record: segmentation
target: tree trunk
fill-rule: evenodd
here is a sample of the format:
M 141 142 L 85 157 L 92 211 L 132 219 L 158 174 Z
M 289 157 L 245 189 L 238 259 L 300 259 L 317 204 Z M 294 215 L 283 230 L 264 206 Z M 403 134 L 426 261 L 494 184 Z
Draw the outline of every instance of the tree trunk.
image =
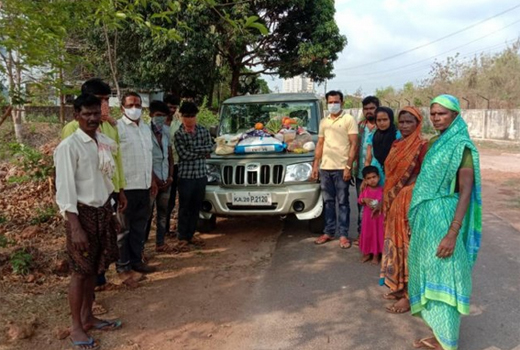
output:
M 117 30 L 114 39 L 114 47 L 111 45 L 107 27 L 105 23 L 103 25 L 103 30 L 105 41 L 107 48 L 107 52 L 109 64 L 110 69 L 115 89 L 116 87 L 116 92 L 118 100 L 122 99 L 121 98 L 121 93 L 118 81 L 117 58 L 116 54 L 117 54 L 116 48 L 117 44 Z
M 13 112 L 11 113 L 13 121 L 16 141 L 19 143 L 23 143 L 23 127 L 22 120 L 21 107 L 19 102 L 21 89 L 21 77 L 17 73 L 21 74 L 14 59 L 12 51 L 8 51 L 8 68 L 7 70 L 9 82 L 9 91 L 10 103 L 13 107 Z
M 61 124 L 64 125 L 65 123 L 65 97 L 63 93 L 63 69 L 61 66 L 59 69 L 59 74 L 60 84 L 61 86 L 59 95 L 60 103 L 60 112 L 59 119 Z
M 240 74 L 240 68 L 238 67 L 232 67 L 232 76 L 230 85 L 231 95 L 233 97 L 238 95 L 239 82 Z

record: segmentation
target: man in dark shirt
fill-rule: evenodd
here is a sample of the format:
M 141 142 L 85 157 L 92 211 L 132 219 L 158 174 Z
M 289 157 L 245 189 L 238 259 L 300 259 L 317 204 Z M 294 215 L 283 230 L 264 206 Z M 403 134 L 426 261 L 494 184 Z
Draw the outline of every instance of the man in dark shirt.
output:
M 205 128 L 197 124 L 197 115 L 199 111 L 196 105 L 191 102 L 184 102 L 180 109 L 182 124 L 177 131 L 174 138 L 175 147 L 179 157 L 178 181 L 179 203 L 178 226 L 178 238 L 181 245 L 186 245 L 190 243 L 195 245 L 204 246 L 204 241 L 198 237 L 194 237 L 200 209 L 205 195 L 205 189 L 207 181 L 206 158 L 208 158 L 213 148 L 213 143 L 209 131 Z

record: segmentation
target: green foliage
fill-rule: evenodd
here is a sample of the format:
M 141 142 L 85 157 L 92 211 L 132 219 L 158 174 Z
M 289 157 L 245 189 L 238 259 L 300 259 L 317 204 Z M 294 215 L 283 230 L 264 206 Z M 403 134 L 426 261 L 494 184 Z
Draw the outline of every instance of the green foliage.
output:
M 207 106 L 207 100 L 208 99 L 204 98 L 203 102 L 199 109 L 199 112 L 197 116 L 197 122 L 201 125 L 207 128 L 214 126 L 216 126 L 219 124 L 219 120 L 218 115 L 210 110 Z
M 33 258 L 31 254 L 27 252 L 24 248 L 17 250 L 11 254 L 10 259 L 10 263 L 14 274 L 27 275 L 29 272 L 33 262 Z
M 19 184 L 31 181 L 31 177 L 27 175 L 23 175 L 23 176 L 10 176 L 7 182 L 11 184 Z
M 58 115 L 47 116 L 40 114 L 31 114 L 27 113 L 26 116 L 26 121 L 30 123 L 30 122 L 43 123 L 49 123 L 56 124 L 60 123 Z M 35 126 L 31 125 L 31 128 Z
M 22 182 L 31 179 L 39 180 L 47 178 L 53 172 L 53 164 L 52 157 L 43 154 L 37 150 L 24 144 L 10 143 L 9 145 L 12 156 L 15 158 L 15 162 L 22 167 L 22 168 L 27 174 L 21 177 L 14 177 L 10 178 L 10 182 Z
M 483 53 L 468 61 L 464 61 L 458 54 L 443 61 L 436 61 L 432 65 L 429 77 L 417 85 L 408 82 L 400 89 L 395 89 L 391 87 L 376 89 L 376 95 L 382 100 L 392 101 L 399 100 L 403 106 L 409 102 L 418 107 L 428 106 L 431 98 L 442 93 L 449 93 L 459 98 L 463 108 L 487 108 L 488 102 L 482 96 L 490 100 L 489 108 L 516 108 L 520 106 L 518 96 L 520 92 L 520 39 L 518 41 L 510 45 L 501 52 L 493 54 Z
M 43 210 L 39 208 L 36 209 L 36 216 L 35 216 L 31 219 L 29 223 L 32 225 L 36 225 L 41 224 L 47 222 L 51 219 L 56 216 L 57 212 L 56 208 L 52 207 L 48 207 L 44 209 Z
M 5 248 L 9 245 L 9 241 L 7 237 L 5 235 L 1 234 L 0 235 L 0 248 Z M 6 221 L 1 222 L 0 223 L 7 221 L 8 220 L 4 217 L 1 217 Z

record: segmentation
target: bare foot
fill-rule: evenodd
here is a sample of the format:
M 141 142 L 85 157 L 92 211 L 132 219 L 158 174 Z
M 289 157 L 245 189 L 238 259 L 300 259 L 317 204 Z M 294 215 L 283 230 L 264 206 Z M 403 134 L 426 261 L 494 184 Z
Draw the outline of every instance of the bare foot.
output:
M 393 305 L 386 307 L 387 312 L 392 313 L 401 314 L 410 311 L 410 305 L 409 300 L 405 297 L 403 297 L 395 303 Z
M 371 262 L 372 265 L 379 265 L 381 260 L 379 254 L 374 254 Z
M 361 263 L 365 263 L 367 262 L 372 258 L 372 254 L 365 254 L 367 255 L 363 255 L 361 261 L 363 262 Z
M 399 300 L 405 296 L 404 292 L 401 290 L 397 291 L 395 291 L 383 294 L 383 298 L 387 300 Z

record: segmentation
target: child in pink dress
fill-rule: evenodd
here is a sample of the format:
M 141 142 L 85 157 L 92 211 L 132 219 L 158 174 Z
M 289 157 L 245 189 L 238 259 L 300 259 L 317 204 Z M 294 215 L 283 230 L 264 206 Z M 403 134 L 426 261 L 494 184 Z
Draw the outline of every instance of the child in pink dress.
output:
M 381 255 L 383 250 L 384 236 L 384 216 L 376 209 L 383 200 L 383 187 L 377 185 L 380 178 L 378 169 L 373 166 L 366 166 L 362 172 L 366 187 L 361 193 L 358 199 L 359 204 L 363 206 L 363 211 L 359 247 L 363 255 L 362 262 L 367 262 L 372 259 L 372 264 L 376 265 L 380 263 Z

